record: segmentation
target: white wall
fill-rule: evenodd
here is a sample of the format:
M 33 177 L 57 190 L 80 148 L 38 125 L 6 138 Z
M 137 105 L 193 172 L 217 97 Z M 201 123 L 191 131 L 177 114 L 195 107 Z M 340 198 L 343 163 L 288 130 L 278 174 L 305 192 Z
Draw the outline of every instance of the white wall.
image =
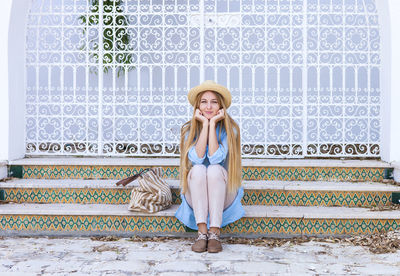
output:
M 382 42 L 385 44 L 382 53 L 382 69 L 381 83 L 383 99 L 382 115 L 383 125 L 383 138 L 382 145 L 383 151 L 382 160 L 389 162 L 400 161 L 400 0 L 387 0 L 388 2 L 387 10 L 382 13 L 380 19 L 381 26 Z M 381 3 L 385 1 L 378 0 L 377 3 Z
M 400 0 L 388 0 L 388 6 L 389 14 L 388 18 L 385 18 L 388 27 L 384 30 L 389 36 L 389 47 L 384 54 L 388 54 L 388 64 L 383 65 L 390 69 L 390 71 L 383 79 L 383 86 L 388 86 L 386 91 L 390 91 L 390 99 L 386 99 L 384 103 L 383 109 L 387 116 L 385 122 L 387 127 L 384 130 L 384 134 L 387 134 L 383 142 L 387 147 L 388 150 L 384 152 L 383 159 L 384 161 L 391 162 L 395 169 L 394 172 L 394 177 L 397 182 L 400 182 Z
M 25 151 L 25 124 L 24 120 L 25 110 L 25 57 L 26 31 L 27 17 L 31 1 L 21 0 L 2 0 L 3 15 L 7 15 L 7 21 L 4 16 L 0 19 L 0 27 L 4 39 L 0 41 L 1 45 L 0 54 L 0 75 L 2 80 L 0 84 L 0 88 L 2 92 L 0 97 L 0 111 L 2 116 L 0 146 L 0 160 L 12 160 L 24 157 Z
M 6 162 L 4 162 L 0 161 L 0 180 L 6 178 L 7 176 L 7 166 Z
M 8 76 L 8 41 L 7 39 L 8 35 L 10 15 L 11 13 L 12 0 L 2 0 L 2 16 L 0 16 L 0 34 L 2 39 L 0 39 L 0 160 L 8 160 L 8 156 L 9 134 L 8 130 L 9 128 L 9 100 L 8 93 L 9 89 Z

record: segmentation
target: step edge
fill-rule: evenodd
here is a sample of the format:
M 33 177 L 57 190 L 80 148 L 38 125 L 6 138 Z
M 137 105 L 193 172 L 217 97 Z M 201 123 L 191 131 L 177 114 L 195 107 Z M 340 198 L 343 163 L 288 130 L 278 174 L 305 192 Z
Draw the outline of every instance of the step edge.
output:
M 388 192 L 400 192 L 400 186 L 376 182 L 344 182 L 314 181 L 261 181 L 259 180 L 253 181 L 246 180 L 242 182 L 244 190 L 275 190 L 298 191 L 342 191 L 346 192 L 351 191 L 356 192 L 365 191 Z M 0 183 L 0 189 L 41 189 L 102 189 L 113 190 L 124 189 L 128 190 L 138 186 L 137 180 L 125 187 L 115 185 L 116 180 L 111 181 L 107 180 L 91 180 L 73 179 L 69 180 L 41 179 L 14 179 Z M 179 189 L 179 180 L 171 179 L 166 179 L 166 181 L 172 189 Z
M 357 192 L 365 191 L 388 192 L 400 192 L 400 186 L 377 182 L 347 182 L 311 181 L 275 181 L 245 180 L 243 183 L 243 190 L 274 190 L 297 191 L 341 191 L 346 192 L 350 191 Z M 102 180 L 93 180 L 71 179 L 66 180 L 46 179 L 14 179 L 0 183 L 0 189 L 102 189 L 113 190 L 124 189 L 128 190 L 139 185 L 137 181 L 135 181 L 124 187 L 115 185 L 116 181 Z M 171 179 L 165 179 L 171 189 L 179 189 L 179 180 Z
M 112 157 L 102 158 L 92 158 L 86 157 L 82 158 L 72 157 L 44 157 L 42 158 L 36 157 L 25 158 L 9 161 L 9 165 L 16 166 L 43 165 L 54 165 L 59 166 L 64 165 L 75 166 L 73 165 L 112 166 L 179 166 L 179 158 L 172 157 L 170 158 L 139 158 L 135 157 L 119 158 Z M 391 164 L 383 161 L 375 160 L 345 160 L 313 159 L 244 159 L 242 161 L 242 167 L 330 167 L 363 168 L 392 168 Z
M 371 211 L 367 208 L 346 207 L 294 206 L 266 206 L 254 205 L 252 206 L 243 206 L 246 214 L 244 218 L 282 218 L 305 219 L 391 219 L 400 220 L 400 210 L 382 211 Z M 155 213 L 131 212 L 127 209 L 123 210 L 118 210 L 118 208 L 100 204 L 94 204 L 90 206 L 91 210 L 80 208 L 86 204 L 74 204 L 76 208 L 80 207 L 78 211 L 70 208 L 72 204 L 18 204 L 20 208 L 16 208 L 14 204 L 14 208 L 2 208 L 1 215 L 54 216 L 102 216 L 153 217 L 173 217 L 179 205 L 172 205 L 169 209 Z M 46 206 L 51 206 L 52 210 L 46 210 Z M 41 207 L 41 210 L 38 210 L 33 207 Z M 102 207 L 101 210 L 96 210 L 96 207 Z M 126 208 L 123 204 L 119 209 Z M 106 208 L 115 210 L 109 211 Z

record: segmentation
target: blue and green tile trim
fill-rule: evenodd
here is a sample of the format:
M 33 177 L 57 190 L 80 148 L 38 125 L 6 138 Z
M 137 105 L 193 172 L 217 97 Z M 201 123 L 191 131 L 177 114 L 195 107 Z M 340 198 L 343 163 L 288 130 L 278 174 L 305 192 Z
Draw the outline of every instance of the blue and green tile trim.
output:
M 244 205 L 264 205 L 297 206 L 335 206 L 358 207 L 363 207 L 386 206 L 391 204 L 392 192 L 378 191 L 380 192 L 372 191 L 314 191 L 294 190 L 290 191 L 286 190 L 245 190 L 245 191 L 242 201 Z
M 77 216 L 61 215 L 57 216 L 49 215 L 0 215 L 0 231 L 38 231 L 71 232 L 75 231 L 82 232 L 115 232 L 122 233 L 126 232 L 169 233 L 180 233 L 192 231 L 188 229 L 174 217 L 133 216 Z M 228 225 L 222 229 L 222 233 L 251 234 L 257 234 L 266 235 L 270 234 L 307 235 L 334 235 L 357 234 L 369 234 L 399 229 L 400 223 L 400 219 L 321 219 L 289 218 L 250 218 L 241 219 Z
M 242 171 L 242 178 L 245 180 L 285 180 L 290 181 L 292 180 L 305 181 L 380 181 L 391 178 L 391 168 L 355 168 L 333 167 L 266 167 L 244 167 Z M 120 179 L 125 178 L 137 173 L 141 170 L 148 168 L 147 166 L 91 166 L 87 165 L 77 166 L 71 166 L 34 165 L 30 166 L 10 166 L 10 176 L 20 178 L 65 179 Z M 166 178 L 179 179 L 179 167 L 175 166 L 163 166 L 163 176 Z
M 245 189 L 244 195 L 242 201 L 243 205 L 263 205 L 300 206 L 336 206 L 359 207 L 387 206 L 391 204 L 392 200 L 392 192 L 380 191 L 311 191 L 295 190 L 291 191 L 285 190 L 271 190 Z M 128 204 L 130 197 L 130 189 L 126 188 L 118 189 L 92 188 L 94 189 L 78 188 L 3 188 L 4 200 L 21 203 L 68 203 L 91 204 Z M 173 204 L 181 204 L 179 189 L 172 189 Z

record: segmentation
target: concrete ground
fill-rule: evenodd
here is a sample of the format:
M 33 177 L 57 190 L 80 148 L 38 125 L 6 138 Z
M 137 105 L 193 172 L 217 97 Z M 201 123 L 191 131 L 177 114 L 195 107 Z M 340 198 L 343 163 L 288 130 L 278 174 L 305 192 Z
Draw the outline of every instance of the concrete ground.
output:
M 168 239 L 157 241 L 124 238 L 110 241 L 86 238 L 26 238 L 0 237 L 0 275 L 154 275 L 300 275 L 400 275 L 400 250 L 394 253 L 378 254 L 371 253 L 367 247 L 356 246 L 344 241 L 337 242 L 333 240 L 319 241 L 311 241 L 299 244 L 287 242 L 279 246 L 260 246 L 244 244 L 223 244 L 223 252 L 217 254 L 201 253 L 195 253 L 190 250 L 191 239 Z

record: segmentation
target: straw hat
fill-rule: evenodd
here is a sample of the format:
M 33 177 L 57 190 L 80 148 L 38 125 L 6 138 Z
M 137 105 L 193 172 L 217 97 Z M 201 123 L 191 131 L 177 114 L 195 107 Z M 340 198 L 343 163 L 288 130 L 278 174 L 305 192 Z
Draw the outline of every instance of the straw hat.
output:
M 197 95 L 202 92 L 207 91 L 211 91 L 219 93 L 223 98 L 226 108 L 228 108 L 231 104 L 231 94 L 229 90 L 225 87 L 214 82 L 214 81 L 210 80 L 206 80 L 201 84 L 191 89 L 190 90 L 188 94 L 188 99 L 191 105 L 194 106 Z

